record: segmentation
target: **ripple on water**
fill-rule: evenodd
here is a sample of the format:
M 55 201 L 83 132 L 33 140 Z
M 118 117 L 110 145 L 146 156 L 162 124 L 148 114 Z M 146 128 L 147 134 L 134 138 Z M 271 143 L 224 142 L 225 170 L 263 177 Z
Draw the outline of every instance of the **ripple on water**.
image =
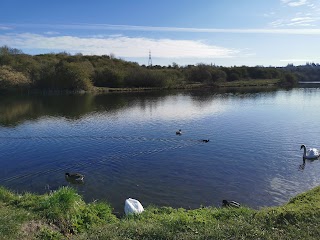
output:
M 109 201 L 118 211 L 122 211 L 124 199 L 128 197 L 137 197 L 143 204 L 168 205 L 179 207 L 197 207 L 203 204 L 213 204 L 220 205 L 222 199 L 234 199 L 246 205 L 255 207 L 282 203 L 294 195 L 319 184 L 318 176 L 320 165 L 315 162 L 307 162 L 303 171 L 299 170 L 301 159 L 300 145 L 304 142 L 308 146 L 319 147 L 318 136 L 320 132 L 320 126 L 316 121 L 320 116 L 320 110 L 305 118 L 304 111 L 320 104 L 320 89 L 310 93 L 300 90 L 270 93 L 230 94 L 194 94 L 162 95 L 158 97 L 145 93 L 141 95 L 119 94 L 115 96 L 118 106 L 109 103 L 112 99 L 109 95 L 106 100 L 101 95 L 98 102 L 92 95 L 90 102 L 78 108 L 67 109 L 64 105 L 59 111 L 47 109 L 46 114 L 51 111 L 54 117 L 47 116 L 21 121 L 14 126 L 0 128 L 0 181 L 13 189 L 42 192 L 47 184 L 53 188 L 68 185 L 64 178 L 65 171 L 78 171 L 85 174 L 85 185 L 76 187 L 87 200 L 100 199 Z M 181 128 L 183 133 L 180 137 L 174 133 Z M 209 143 L 203 143 L 200 139 L 210 139 Z M 41 100 L 37 99 L 37 104 L 41 104 Z M 303 128 L 307 124 L 309 128 Z

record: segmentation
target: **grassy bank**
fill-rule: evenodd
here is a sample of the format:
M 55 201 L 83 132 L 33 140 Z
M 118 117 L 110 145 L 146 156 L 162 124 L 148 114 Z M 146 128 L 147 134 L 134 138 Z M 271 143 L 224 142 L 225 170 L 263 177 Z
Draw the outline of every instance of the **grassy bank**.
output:
M 278 85 L 279 81 L 279 79 L 253 79 L 249 80 L 242 80 L 230 82 L 218 82 L 213 85 L 209 85 L 201 83 L 191 83 L 183 85 L 179 85 L 172 88 L 160 87 L 153 87 L 131 88 L 120 88 L 98 87 L 93 87 L 90 92 L 95 92 L 99 93 L 106 92 L 133 92 L 146 91 L 155 90 L 176 89 L 180 89 L 185 90 L 189 89 L 214 88 L 226 88 L 231 87 L 231 88 L 254 87 L 274 87 Z
M 160 90 L 179 89 L 195 89 L 208 87 L 207 85 L 199 83 L 193 83 L 195 84 L 178 85 L 174 87 L 144 87 L 134 88 L 136 87 L 128 88 L 119 88 L 101 87 L 93 87 L 89 92 L 99 93 L 112 92 L 139 92 L 156 90 Z
M 17 93 L 40 94 L 38 93 L 47 94 L 71 94 L 98 93 L 125 92 L 141 92 L 150 91 L 173 90 L 181 90 L 204 89 L 232 88 L 263 88 L 278 87 L 279 79 L 252 79 L 250 80 L 241 80 L 229 82 L 217 82 L 214 84 L 210 85 L 198 82 L 191 83 L 185 84 L 177 85 L 173 87 L 99 87 L 93 86 L 86 90 L 55 90 L 27 89 L 12 88 L 10 89 L 2 90 L 2 92 L 11 93 Z
M 283 206 L 254 210 L 246 207 L 238 208 L 219 208 L 209 207 L 192 210 L 181 209 L 148 207 L 141 215 L 126 217 L 119 219 L 112 214 L 111 207 L 106 203 L 97 202 L 86 204 L 78 194 L 72 188 L 62 188 L 50 194 L 42 195 L 36 195 L 28 193 L 21 195 L 15 194 L 4 188 L 0 188 L 0 239 L 319 239 L 320 233 L 320 186 L 297 196 Z
M 279 79 L 253 79 L 251 80 L 242 80 L 229 82 L 225 82 L 217 83 L 217 86 L 220 87 L 264 87 L 277 86 L 279 82 Z

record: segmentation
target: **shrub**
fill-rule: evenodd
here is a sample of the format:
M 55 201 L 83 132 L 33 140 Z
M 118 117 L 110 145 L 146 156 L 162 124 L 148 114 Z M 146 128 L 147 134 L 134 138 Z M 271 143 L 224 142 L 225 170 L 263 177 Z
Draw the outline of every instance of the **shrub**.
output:
M 69 62 L 62 61 L 57 65 L 56 70 L 56 81 L 58 89 L 71 90 L 89 90 L 92 86 L 91 79 L 93 72 L 93 68 L 90 62 L 73 62 L 69 63 Z
M 122 73 L 120 71 L 113 69 L 111 69 L 106 67 L 104 68 L 100 68 L 95 71 L 94 78 L 94 85 L 100 87 L 123 87 L 123 81 L 124 77 Z
M 20 88 L 26 88 L 30 86 L 31 85 L 31 81 L 22 73 L 14 70 L 9 66 L 1 66 L 0 69 L 0 89 Z
M 292 87 L 298 84 L 298 80 L 296 75 L 292 73 L 285 73 L 281 79 L 280 78 L 279 85 L 282 87 Z

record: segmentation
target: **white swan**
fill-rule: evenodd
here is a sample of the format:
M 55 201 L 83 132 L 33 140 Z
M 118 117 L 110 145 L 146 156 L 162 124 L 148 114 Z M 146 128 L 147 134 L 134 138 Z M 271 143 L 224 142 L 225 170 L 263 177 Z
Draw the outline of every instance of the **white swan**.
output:
M 138 200 L 130 198 L 129 198 L 125 200 L 125 205 L 124 210 L 126 215 L 133 214 L 139 214 L 143 212 L 144 210 L 143 206 L 142 205 Z
M 306 147 L 305 145 L 301 145 L 300 151 L 303 147 L 304 151 L 303 158 L 306 159 L 315 159 L 319 158 L 320 154 L 318 150 L 315 148 L 310 148 L 307 150 L 306 151 Z

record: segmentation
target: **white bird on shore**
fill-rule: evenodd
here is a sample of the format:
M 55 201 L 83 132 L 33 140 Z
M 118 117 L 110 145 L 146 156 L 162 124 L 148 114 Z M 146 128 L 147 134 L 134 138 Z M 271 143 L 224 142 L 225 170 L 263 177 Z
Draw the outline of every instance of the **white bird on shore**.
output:
M 129 198 L 125 200 L 125 204 L 124 209 L 126 215 L 133 214 L 139 214 L 143 212 L 144 210 L 143 206 L 142 205 L 138 200 L 130 198 Z
M 318 150 L 315 148 L 310 148 L 307 150 L 305 145 L 301 145 L 300 151 L 302 149 L 304 149 L 303 158 L 306 159 L 315 159 L 319 158 L 320 154 Z

